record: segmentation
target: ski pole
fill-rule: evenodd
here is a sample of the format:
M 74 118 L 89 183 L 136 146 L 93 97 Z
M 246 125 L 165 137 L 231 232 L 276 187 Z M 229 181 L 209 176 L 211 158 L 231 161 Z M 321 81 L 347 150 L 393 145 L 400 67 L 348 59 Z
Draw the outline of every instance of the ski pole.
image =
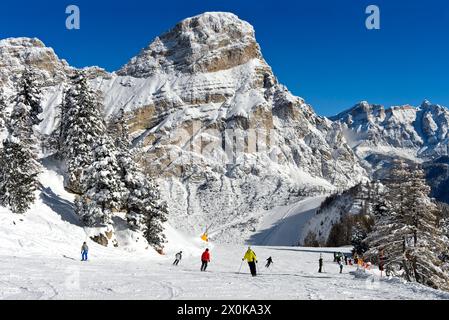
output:
M 238 273 L 239 275 L 244 261 L 242 260 Z

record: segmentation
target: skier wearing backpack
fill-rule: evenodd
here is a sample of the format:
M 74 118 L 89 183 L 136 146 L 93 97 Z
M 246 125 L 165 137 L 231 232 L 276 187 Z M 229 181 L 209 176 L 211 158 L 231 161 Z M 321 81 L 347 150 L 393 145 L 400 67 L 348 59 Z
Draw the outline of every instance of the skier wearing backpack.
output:
M 202 264 L 201 267 L 201 271 L 206 271 L 206 269 L 209 262 L 210 264 L 210 256 L 209 249 L 206 249 L 203 253 L 201 257 Z
M 269 268 L 271 264 L 273 264 L 274 263 L 272 259 L 272 257 L 270 257 L 266 260 L 267 262 L 265 266 L 267 268 Z
M 86 242 L 84 242 L 81 249 L 82 260 L 80 261 L 87 261 L 88 259 L 88 249 L 89 249 Z
M 251 247 L 248 247 L 248 249 L 243 258 L 242 261 L 246 260 L 248 263 L 252 275 L 254 278 L 257 274 L 256 265 L 256 263 L 258 263 L 256 254 L 251 249 Z
M 182 251 L 178 252 L 175 256 L 175 262 L 174 260 L 173 265 L 177 266 L 181 260 L 182 258 Z

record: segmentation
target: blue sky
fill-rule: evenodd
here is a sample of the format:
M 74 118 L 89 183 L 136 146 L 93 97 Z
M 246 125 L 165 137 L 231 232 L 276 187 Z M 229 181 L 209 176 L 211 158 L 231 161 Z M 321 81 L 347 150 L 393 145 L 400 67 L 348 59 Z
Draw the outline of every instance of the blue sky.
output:
M 184 18 L 208 11 L 230 11 L 254 25 L 257 39 L 261 46 L 265 58 L 272 67 L 279 80 L 295 94 L 305 98 L 320 115 L 333 115 L 363 100 L 388 106 L 409 103 L 417 106 L 424 98 L 449 107 L 449 2 L 445 0 L 316 0 L 312 1 L 288 0 L 194 0 L 144 1 L 130 0 L 122 1 L 106 0 L 88 1 L 82 0 L 60 1 L 45 0 L 35 1 L 9 0 L 0 3 L 0 38 L 23 36 L 39 38 L 54 49 L 58 55 L 77 67 L 98 65 L 110 71 L 115 71 L 156 37 Z M 81 12 L 81 30 L 70 31 L 65 28 L 65 8 L 70 4 L 79 5 Z M 371 4 L 379 5 L 381 12 L 381 30 L 366 30 L 365 25 L 365 8 Z

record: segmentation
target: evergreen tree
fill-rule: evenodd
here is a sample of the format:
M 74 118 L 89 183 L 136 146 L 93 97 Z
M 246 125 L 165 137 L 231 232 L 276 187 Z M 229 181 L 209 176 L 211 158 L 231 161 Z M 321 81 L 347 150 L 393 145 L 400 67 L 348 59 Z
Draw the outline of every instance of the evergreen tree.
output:
M 161 201 L 159 190 L 152 180 L 147 177 L 139 170 L 135 167 L 135 171 L 131 171 L 127 174 L 125 179 L 129 193 L 127 204 L 127 220 L 130 227 L 135 230 L 139 230 L 143 232 L 144 236 L 150 245 L 157 249 L 161 249 L 165 239 L 163 232 L 163 223 L 167 221 L 168 210 L 166 203 Z
M 36 87 L 31 73 L 28 72 L 23 75 L 19 86 L 17 95 L 13 99 L 13 109 L 7 124 L 8 136 L 3 142 L 3 148 L 0 158 L 0 203 L 4 206 L 8 206 L 13 212 L 23 214 L 29 209 L 31 204 L 35 201 L 35 192 L 39 186 L 38 177 L 41 167 L 37 160 L 37 155 L 36 151 L 37 141 L 32 127 L 40 122 L 38 116 L 42 109 L 39 104 L 39 92 Z
M 107 128 L 109 136 L 111 137 L 114 142 L 115 147 L 116 147 L 120 154 L 124 154 L 128 153 L 131 148 L 131 142 L 129 132 L 129 128 L 127 122 L 127 118 L 124 109 L 120 108 L 118 112 L 111 119 L 109 123 Z
M 36 74 L 31 68 L 27 68 L 22 75 L 21 79 L 18 86 L 18 93 L 13 100 L 14 104 L 18 104 L 22 103 L 30 107 L 30 120 L 33 125 L 37 125 L 42 122 L 38 115 L 42 113 L 43 109 L 41 105 L 41 96 L 39 87 L 40 83 Z
M 388 270 L 401 271 L 404 277 L 409 281 L 414 281 L 440 289 L 449 289 L 448 283 L 449 277 L 441 270 L 442 262 L 438 257 L 446 248 L 447 240 L 442 234 L 438 224 L 438 209 L 429 197 L 430 189 L 427 185 L 424 176 L 424 172 L 419 168 L 409 168 L 402 162 L 396 162 L 393 167 L 386 183 L 388 190 L 384 195 L 385 199 L 375 205 L 375 226 L 366 241 L 370 248 L 365 257 L 378 262 L 380 252 L 383 252 L 385 264 Z
M 3 141 L 3 149 L 0 158 L 0 202 L 2 206 L 9 207 L 14 213 L 23 214 L 29 209 L 31 204 L 35 201 L 35 192 L 38 186 L 38 175 L 40 171 L 40 165 L 37 161 L 34 153 L 18 139 L 11 135 Z
M 116 158 L 116 152 L 114 147 L 108 137 L 102 137 L 95 145 L 91 165 L 86 168 L 82 181 L 82 185 L 86 188 L 86 192 L 81 196 L 77 206 L 77 213 L 81 216 L 83 221 L 89 226 L 107 225 L 112 223 L 112 213 L 115 209 L 117 211 L 122 209 L 126 191 L 120 177 L 120 168 Z
M 104 121 L 101 114 L 102 106 L 99 96 L 89 86 L 86 77 L 82 71 L 77 71 L 72 78 L 72 85 L 66 92 L 61 108 L 60 136 L 59 149 L 60 153 L 66 161 L 68 176 L 67 188 L 76 193 L 83 194 L 87 189 L 80 183 L 83 178 L 84 171 L 93 162 L 93 149 L 95 142 L 105 135 L 106 129 Z
M 152 179 L 146 176 L 139 165 L 135 162 L 131 147 L 128 125 L 123 108 L 112 118 L 108 129 L 109 133 L 115 142 L 115 145 L 118 150 L 118 154 L 117 158 L 120 166 L 122 179 L 128 191 L 126 202 L 127 219 L 129 227 L 134 230 L 142 231 L 144 236 L 150 245 L 157 249 L 161 249 L 165 239 L 163 232 L 163 224 L 167 219 L 167 205 L 160 198 L 160 193 L 157 186 Z

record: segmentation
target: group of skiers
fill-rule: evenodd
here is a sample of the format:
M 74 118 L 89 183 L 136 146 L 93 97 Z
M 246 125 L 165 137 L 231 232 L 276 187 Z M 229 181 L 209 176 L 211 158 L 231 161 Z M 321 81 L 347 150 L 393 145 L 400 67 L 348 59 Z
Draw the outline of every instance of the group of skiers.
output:
M 257 276 L 257 269 L 256 265 L 258 262 L 257 257 L 254 251 L 249 246 L 242 260 L 242 264 L 246 259 L 252 276 Z M 208 248 L 201 254 L 201 266 L 200 270 L 204 272 L 207 268 L 209 262 L 210 263 L 211 258 L 209 249 Z M 182 251 L 176 253 L 175 258 L 173 265 L 177 266 L 182 258 Z M 268 268 L 274 263 L 272 257 L 268 257 L 265 267 Z
M 348 259 L 348 256 L 340 252 L 334 252 L 334 262 L 336 262 L 339 266 L 339 270 L 341 274 L 343 271 L 344 265 L 348 265 L 348 264 L 352 265 L 351 260 L 352 259 Z M 322 254 L 320 254 L 319 263 L 319 268 L 318 272 L 321 273 L 323 272 L 323 261 Z
M 256 264 L 258 263 L 257 257 L 254 251 L 249 246 L 248 249 L 244 255 L 242 259 L 242 263 L 246 260 L 248 264 L 251 274 L 253 277 L 257 276 L 257 268 Z M 344 272 L 343 271 L 343 266 L 348 264 L 352 265 L 351 260 L 347 256 L 340 252 L 341 253 L 334 252 L 334 262 L 338 263 L 340 269 L 340 273 Z M 206 271 L 208 264 L 211 260 L 210 252 L 208 248 L 201 254 L 201 267 L 200 269 L 202 272 Z M 88 251 L 89 249 L 85 241 L 82 246 L 81 251 L 82 261 L 88 261 Z M 175 256 L 175 259 L 173 263 L 174 266 L 177 266 L 181 261 L 183 252 L 179 251 Z M 319 268 L 318 272 L 321 273 L 323 272 L 323 261 L 322 254 L 320 254 L 319 263 Z M 274 263 L 272 257 L 270 257 L 266 260 L 267 262 L 265 267 L 268 268 Z
M 348 258 L 348 256 L 340 252 L 339 253 L 335 252 L 334 252 L 334 262 L 338 264 L 340 273 L 344 272 L 343 271 L 344 265 L 352 265 L 352 259 Z M 323 272 L 323 261 L 322 254 L 320 254 L 319 263 L 319 267 L 318 272 L 321 273 Z

